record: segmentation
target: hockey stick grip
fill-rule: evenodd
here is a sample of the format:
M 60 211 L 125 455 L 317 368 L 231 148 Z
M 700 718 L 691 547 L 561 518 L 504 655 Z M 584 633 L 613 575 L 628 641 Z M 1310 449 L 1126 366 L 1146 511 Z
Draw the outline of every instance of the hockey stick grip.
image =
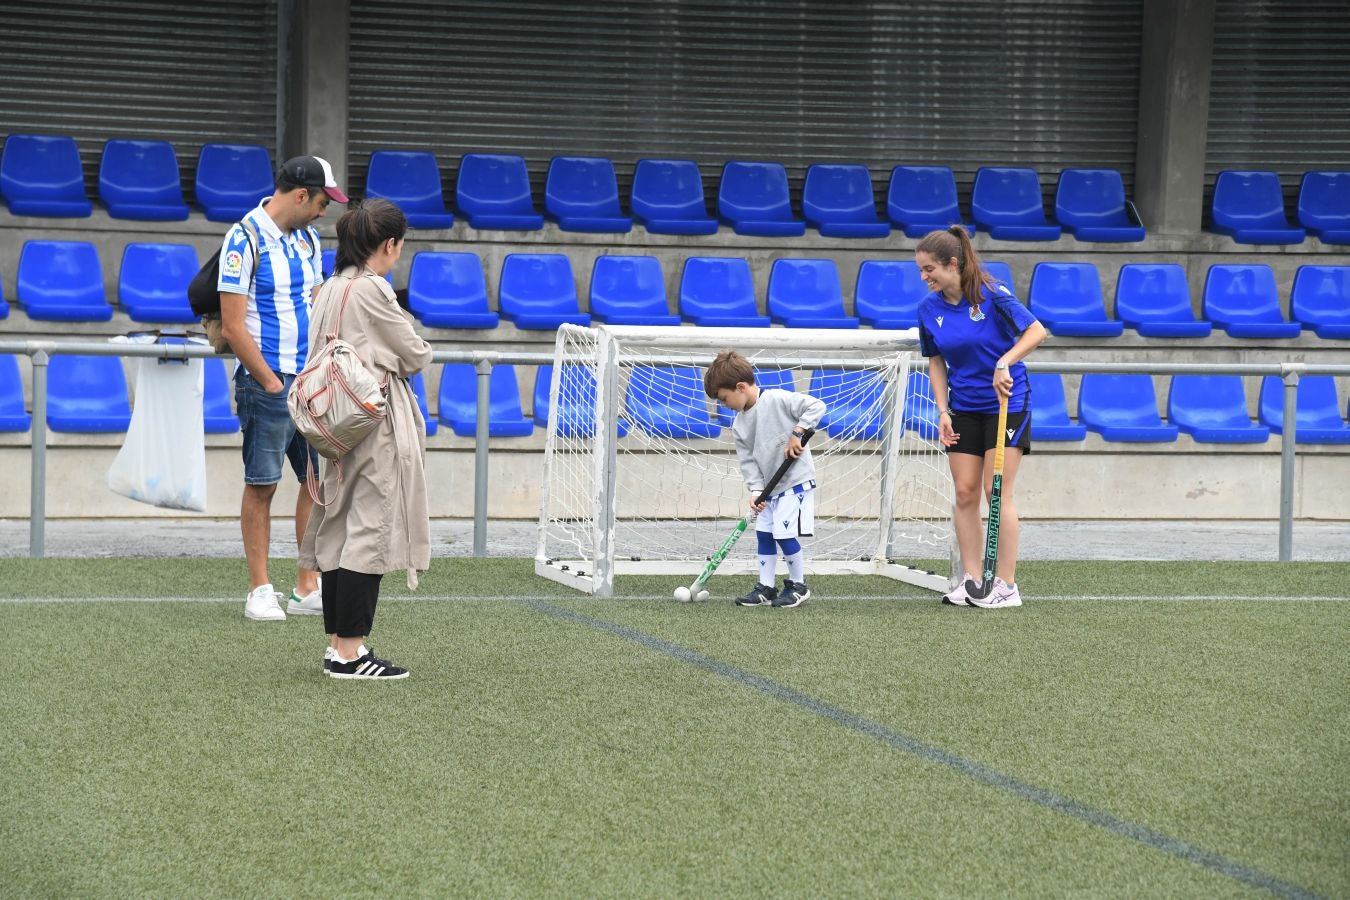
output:
M 797 458 L 787 457 L 780 465 L 769 481 L 756 498 L 756 504 L 762 503 L 772 492 L 779 482 L 795 462 Z M 803 448 L 815 432 L 813 429 L 805 429 L 801 441 Z

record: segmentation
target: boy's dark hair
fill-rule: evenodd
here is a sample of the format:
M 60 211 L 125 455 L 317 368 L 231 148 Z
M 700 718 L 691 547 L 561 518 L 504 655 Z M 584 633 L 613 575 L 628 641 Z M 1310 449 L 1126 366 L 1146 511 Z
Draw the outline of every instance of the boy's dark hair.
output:
M 735 350 L 723 350 L 706 369 L 704 377 L 705 394 L 712 399 L 717 399 L 717 392 L 721 389 L 734 390 L 738 383 L 755 384 L 754 370 L 749 361 Z
M 349 267 L 363 265 L 385 241 L 391 238 L 403 239 L 408 229 L 406 217 L 399 207 L 384 199 L 372 199 L 351 206 L 337 221 L 336 226 L 338 241 L 334 273 Z

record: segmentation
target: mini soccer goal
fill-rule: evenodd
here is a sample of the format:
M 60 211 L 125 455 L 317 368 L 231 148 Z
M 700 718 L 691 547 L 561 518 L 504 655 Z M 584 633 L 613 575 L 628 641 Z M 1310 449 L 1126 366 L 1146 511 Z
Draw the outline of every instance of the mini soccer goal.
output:
M 733 414 L 704 395 L 703 370 L 722 349 L 736 349 L 751 361 L 760 389 L 779 388 L 807 392 L 823 400 L 828 408 L 810 444 L 817 472 L 815 534 L 803 539 L 808 574 L 880 574 L 935 590 L 947 590 L 955 540 L 951 523 L 952 491 L 946 457 L 938 441 L 937 408 L 929 388 L 926 359 L 918 355 L 916 331 L 614 326 L 584 327 L 564 325 L 558 329 L 549 395 L 548 426 L 535 573 L 588 593 L 610 596 L 615 574 L 697 575 L 748 509 L 749 495 L 738 463 L 730 426 Z M 718 575 L 756 572 L 754 536 L 740 542 L 718 569 Z M 901 561 L 942 559 L 937 573 Z

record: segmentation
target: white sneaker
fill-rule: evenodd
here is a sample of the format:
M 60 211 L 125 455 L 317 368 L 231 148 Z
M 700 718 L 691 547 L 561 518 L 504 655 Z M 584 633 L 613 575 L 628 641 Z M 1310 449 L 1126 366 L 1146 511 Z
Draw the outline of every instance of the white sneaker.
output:
M 967 573 L 963 573 L 961 580 L 955 588 L 942 596 L 942 603 L 947 605 L 962 606 L 969 605 L 969 596 L 966 587 L 967 580 L 972 580 L 972 577 Z
M 263 584 L 251 591 L 247 597 L 244 614 L 249 619 L 261 621 L 284 621 L 286 617 L 285 611 L 278 605 L 282 595 L 274 591 L 271 584 Z
M 1023 604 L 1016 583 L 1010 585 L 996 576 L 993 589 L 985 598 L 979 599 L 972 597 L 967 598 L 969 604 L 980 608 L 995 609 L 1019 607 Z
M 293 615 L 322 615 L 323 611 L 321 589 L 317 588 L 305 596 L 299 595 L 294 589 L 286 607 L 287 612 Z

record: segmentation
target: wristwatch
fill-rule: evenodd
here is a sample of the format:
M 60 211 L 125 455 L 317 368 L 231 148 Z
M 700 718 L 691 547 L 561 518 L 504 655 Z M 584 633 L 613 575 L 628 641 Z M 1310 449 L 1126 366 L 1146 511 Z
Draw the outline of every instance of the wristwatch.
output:
M 799 441 L 805 437 L 805 431 L 800 428 L 795 428 L 792 432 L 793 435 L 798 438 Z
M 1007 363 L 997 363 L 994 368 L 996 370 L 1007 370 L 1009 367 Z

